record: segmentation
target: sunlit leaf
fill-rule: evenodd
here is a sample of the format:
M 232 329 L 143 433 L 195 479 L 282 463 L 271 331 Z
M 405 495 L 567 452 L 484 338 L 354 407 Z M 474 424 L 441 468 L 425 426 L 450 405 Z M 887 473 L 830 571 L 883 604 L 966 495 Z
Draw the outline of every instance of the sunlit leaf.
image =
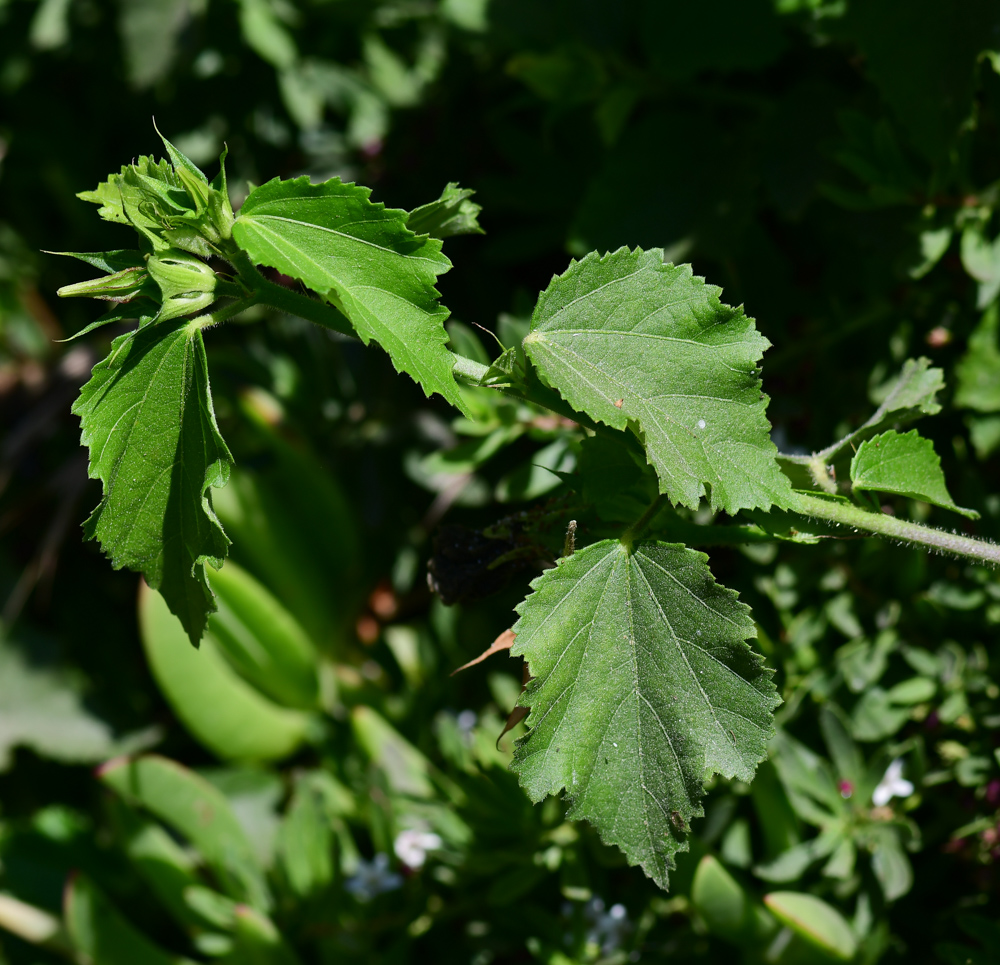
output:
M 691 267 L 665 264 L 661 250 L 622 249 L 602 257 L 593 252 L 553 280 L 539 299 L 524 346 L 532 362 L 570 404 L 597 420 L 621 430 L 633 424 L 644 439 L 647 457 L 658 473 L 660 489 L 674 502 L 695 508 L 702 497 L 728 512 L 783 503 L 790 486 L 777 464 L 757 364 L 769 344 L 742 310 L 719 302 L 719 289 L 692 275 Z

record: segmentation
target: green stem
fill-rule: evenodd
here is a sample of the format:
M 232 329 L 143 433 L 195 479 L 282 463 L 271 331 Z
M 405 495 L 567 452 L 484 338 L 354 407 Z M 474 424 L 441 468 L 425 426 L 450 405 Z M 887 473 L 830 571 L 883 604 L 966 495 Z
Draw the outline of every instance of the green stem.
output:
M 298 316 L 321 326 L 353 338 L 357 337 L 352 325 L 339 310 L 328 304 L 270 281 L 262 275 L 245 252 L 234 245 L 224 254 L 238 271 L 240 281 L 254 297 L 254 303 L 265 304 L 287 314 Z
M 203 329 L 219 324 L 239 314 L 258 303 L 259 299 L 252 295 L 232 302 L 213 311 L 192 319 L 190 324 L 195 325 Z
M 220 277 L 216 282 L 215 293 L 218 297 L 227 297 L 237 299 L 242 298 L 246 293 L 242 286 L 235 282 Z
M 799 492 L 794 492 L 792 501 L 788 508 L 802 515 L 820 519 L 957 556 L 996 565 L 1000 564 L 1000 545 L 998 545 L 910 522 L 885 514 L 870 512 L 848 503 L 826 499 Z
M 637 537 L 638 538 L 662 507 L 666 495 L 658 494 L 646 509 L 643 514 L 637 521 L 627 528 L 620 538 L 621 543 L 630 551 L 632 544 Z

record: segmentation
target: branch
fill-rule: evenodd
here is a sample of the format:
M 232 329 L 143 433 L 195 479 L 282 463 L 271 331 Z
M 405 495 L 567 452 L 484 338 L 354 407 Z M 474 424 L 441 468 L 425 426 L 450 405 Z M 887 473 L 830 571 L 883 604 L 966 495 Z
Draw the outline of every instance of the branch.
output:
M 1000 545 L 944 531 L 902 520 L 887 514 L 878 514 L 838 500 L 830 500 L 795 491 L 788 507 L 791 511 L 807 516 L 870 532 L 879 535 L 980 562 L 1000 565 Z

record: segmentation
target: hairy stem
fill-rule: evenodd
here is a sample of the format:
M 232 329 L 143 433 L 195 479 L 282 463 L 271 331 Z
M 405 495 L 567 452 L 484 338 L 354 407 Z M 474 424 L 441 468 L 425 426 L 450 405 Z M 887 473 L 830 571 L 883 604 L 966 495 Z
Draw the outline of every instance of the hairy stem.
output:
M 871 512 L 841 501 L 830 500 L 795 491 L 789 509 L 800 514 L 832 522 L 976 561 L 1000 565 L 1000 545 L 991 543 L 902 520 L 890 515 Z
M 321 326 L 356 339 L 356 333 L 347 318 L 333 306 L 270 281 L 262 275 L 245 252 L 234 245 L 225 255 L 238 271 L 240 281 L 254 297 L 254 303 L 261 303 L 291 315 L 296 315 Z
M 258 303 L 259 299 L 252 294 L 241 299 L 234 301 L 215 310 L 192 319 L 192 324 L 204 329 L 221 323 L 240 314 L 249 308 Z

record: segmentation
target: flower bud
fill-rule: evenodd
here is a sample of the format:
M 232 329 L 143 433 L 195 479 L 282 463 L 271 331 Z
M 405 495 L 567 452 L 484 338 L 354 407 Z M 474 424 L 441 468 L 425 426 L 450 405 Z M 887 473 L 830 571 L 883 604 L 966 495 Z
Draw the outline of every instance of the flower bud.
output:
M 166 253 L 150 257 L 147 263 L 149 273 L 159 287 L 162 297 L 162 307 L 157 320 L 166 320 L 199 311 L 211 305 L 215 300 L 216 274 L 204 261 L 192 255 L 173 249 Z

